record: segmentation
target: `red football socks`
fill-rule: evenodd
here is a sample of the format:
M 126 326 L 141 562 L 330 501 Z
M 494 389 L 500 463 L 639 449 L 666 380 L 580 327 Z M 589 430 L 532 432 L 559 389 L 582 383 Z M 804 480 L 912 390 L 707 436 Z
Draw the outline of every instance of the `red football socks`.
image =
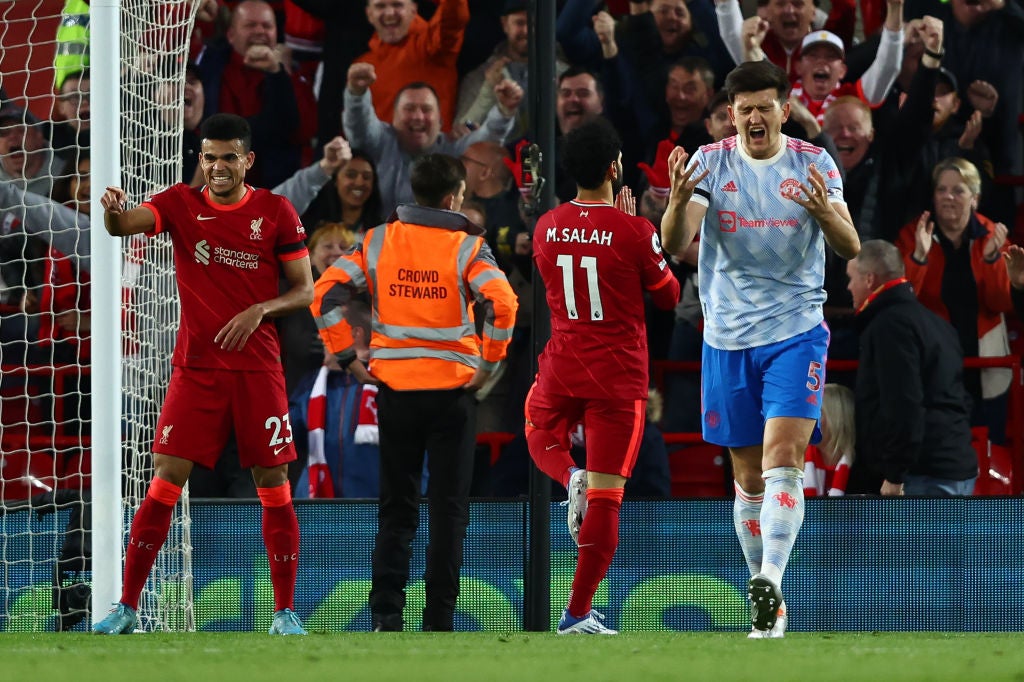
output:
M 527 426 L 526 435 L 530 455 L 537 467 L 552 479 L 560 482 L 563 487 L 567 487 L 570 476 L 570 469 L 576 465 L 567 448 L 562 445 L 550 432 Z
M 135 515 L 132 524 L 126 553 L 122 594 L 120 602 L 133 609 L 137 609 L 139 597 L 158 554 L 167 537 L 174 507 L 181 493 L 182 488 L 160 478 L 154 478 L 151 482 L 146 496 Z
M 275 611 L 293 608 L 300 538 L 298 522 L 291 500 L 291 494 L 289 483 L 272 488 L 257 488 L 257 492 L 263 507 L 262 530 L 269 561 L 270 574 L 275 600 Z
M 605 576 L 614 556 L 618 544 L 619 526 L 619 515 L 623 497 L 623 489 L 600 489 L 588 488 L 587 493 L 588 506 L 579 535 L 579 554 L 568 605 L 569 614 L 576 618 L 585 617 L 591 610 L 593 597 L 600 582 Z

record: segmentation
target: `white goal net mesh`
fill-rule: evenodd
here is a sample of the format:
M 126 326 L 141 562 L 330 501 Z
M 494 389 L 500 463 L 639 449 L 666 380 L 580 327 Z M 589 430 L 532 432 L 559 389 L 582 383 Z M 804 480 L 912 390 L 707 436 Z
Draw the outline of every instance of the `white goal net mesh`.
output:
M 89 315 L 89 145 L 89 90 L 88 51 L 101 50 L 109 39 L 89 38 L 88 2 L 73 0 L 0 0 L 0 71 L 3 100 L 0 110 L 0 390 L 0 558 L 0 631 L 84 629 L 89 622 L 86 606 L 91 567 L 90 506 L 91 422 L 106 406 L 90 404 Z M 120 140 L 121 183 L 133 206 L 157 190 L 181 180 L 181 136 L 185 70 L 196 0 L 123 0 L 121 13 Z M 155 425 L 170 373 L 170 356 L 179 319 L 169 240 L 140 238 L 124 240 L 122 266 L 122 400 L 124 533 L 152 478 L 151 450 Z M 171 530 L 138 606 L 142 630 L 193 630 L 188 492 L 176 510 Z M 101 617 L 109 605 L 92 604 L 94 618 Z

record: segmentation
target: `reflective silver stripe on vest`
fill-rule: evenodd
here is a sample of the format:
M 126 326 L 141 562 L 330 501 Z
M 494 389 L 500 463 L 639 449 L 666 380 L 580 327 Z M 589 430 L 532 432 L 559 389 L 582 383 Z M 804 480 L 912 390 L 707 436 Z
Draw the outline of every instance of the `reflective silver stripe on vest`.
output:
M 463 324 L 469 325 L 469 315 L 467 293 L 464 282 L 464 274 L 467 270 L 469 266 L 476 242 L 474 238 L 467 236 L 460 242 L 457 258 L 458 277 L 462 318 Z
M 383 335 L 391 339 L 399 340 L 420 339 L 427 341 L 460 341 L 463 337 L 474 335 L 474 328 L 470 325 L 456 327 L 438 328 L 413 327 L 396 325 L 378 324 L 375 329 Z
M 375 332 L 380 327 L 378 314 L 379 306 L 377 275 L 377 267 L 385 237 L 385 233 L 388 228 L 387 223 L 375 228 L 371 232 L 371 237 L 368 242 L 364 240 L 364 255 L 367 274 L 370 282 L 372 294 L 371 306 L 372 314 L 372 327 Z
M 399 339 L 417 338 L 429 341 L 457 341 L 474 333 L 474 327 L 470 324 L 466 290 L 462 275 L 468 266 L 475 242 L 470 238 L 463 239 L 459 246 L 457 261 L 458 272 L 457 285 L 462 322 L 462 326 L 436 329 L 421 327 L 412 327 L 381 324 L 378 313 L 379 303 L 377 276 L 377 266 L 385 240 L 385 231 L 390 228 L 390 223 L 372 230 L 369 242 L 364 242 L 364 251 L 366 266 L 372 286 L 372 330 L 388 338 Z
M 361 268 L 351 261 L 343 257 L 336 260 L 332 265 L 337 268 L 345 272 L 350 278 L 352 284 L 361 289 L 366 286 L 366 277 Z
M 85 36 L 82 36 L 82 38 L 58 43 L 56 54 L 58 56 L 78 56 L 88 54 L 88 44 L 84 42 Z
M 470 282 L 473 287 L 478 290 L 487 282 L 494 279 L 503 279 L 505 278 L 503 273 L 495 268 L 488 268 L 474 277 Z
M 319 316 L 313 316 L 319 329 L 327 329 L 337 324 L 343 320 L 344 316 L 341 308 L 337 307 Z
M 512 338 L 513 332 L 513 328 L 502 329 L 494 327 L 492 323 L 485 323 L 483 329 L 484 335 L 490 337 L 492 340 L 500 342 L 506 341 Z
M 476 369 L 482 360 L 479 356 L 443 350 L 421 347 L 414 348 L 373 348 L 372 353 L 373 359 L 389 360 L 435 358 L 451 362 L 457 362 Z

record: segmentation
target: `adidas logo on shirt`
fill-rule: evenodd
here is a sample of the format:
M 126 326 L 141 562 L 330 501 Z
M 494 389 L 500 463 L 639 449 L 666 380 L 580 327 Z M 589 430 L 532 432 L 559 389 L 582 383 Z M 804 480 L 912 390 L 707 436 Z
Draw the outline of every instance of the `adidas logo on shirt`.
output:
M 730 180 L 727 184 L 722 187 L 722 191 L 729 192 L 738 192 L 738 188 L 734 181 Z

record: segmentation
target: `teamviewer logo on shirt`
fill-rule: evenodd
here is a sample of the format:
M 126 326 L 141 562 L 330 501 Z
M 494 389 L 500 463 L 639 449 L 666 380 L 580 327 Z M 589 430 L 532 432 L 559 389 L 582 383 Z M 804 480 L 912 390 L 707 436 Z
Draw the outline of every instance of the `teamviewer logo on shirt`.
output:
M 196 262 L 205 265 L 209 265 L 210 261 L 210 248 L 207 240 L 201 240 L 195 245 L 194 255 Z
M 737 228 L 737 217 L 735 212 L 731 211 L 719 211 L 719 218 L 720 230 L 724 232 L 735 232 Z

